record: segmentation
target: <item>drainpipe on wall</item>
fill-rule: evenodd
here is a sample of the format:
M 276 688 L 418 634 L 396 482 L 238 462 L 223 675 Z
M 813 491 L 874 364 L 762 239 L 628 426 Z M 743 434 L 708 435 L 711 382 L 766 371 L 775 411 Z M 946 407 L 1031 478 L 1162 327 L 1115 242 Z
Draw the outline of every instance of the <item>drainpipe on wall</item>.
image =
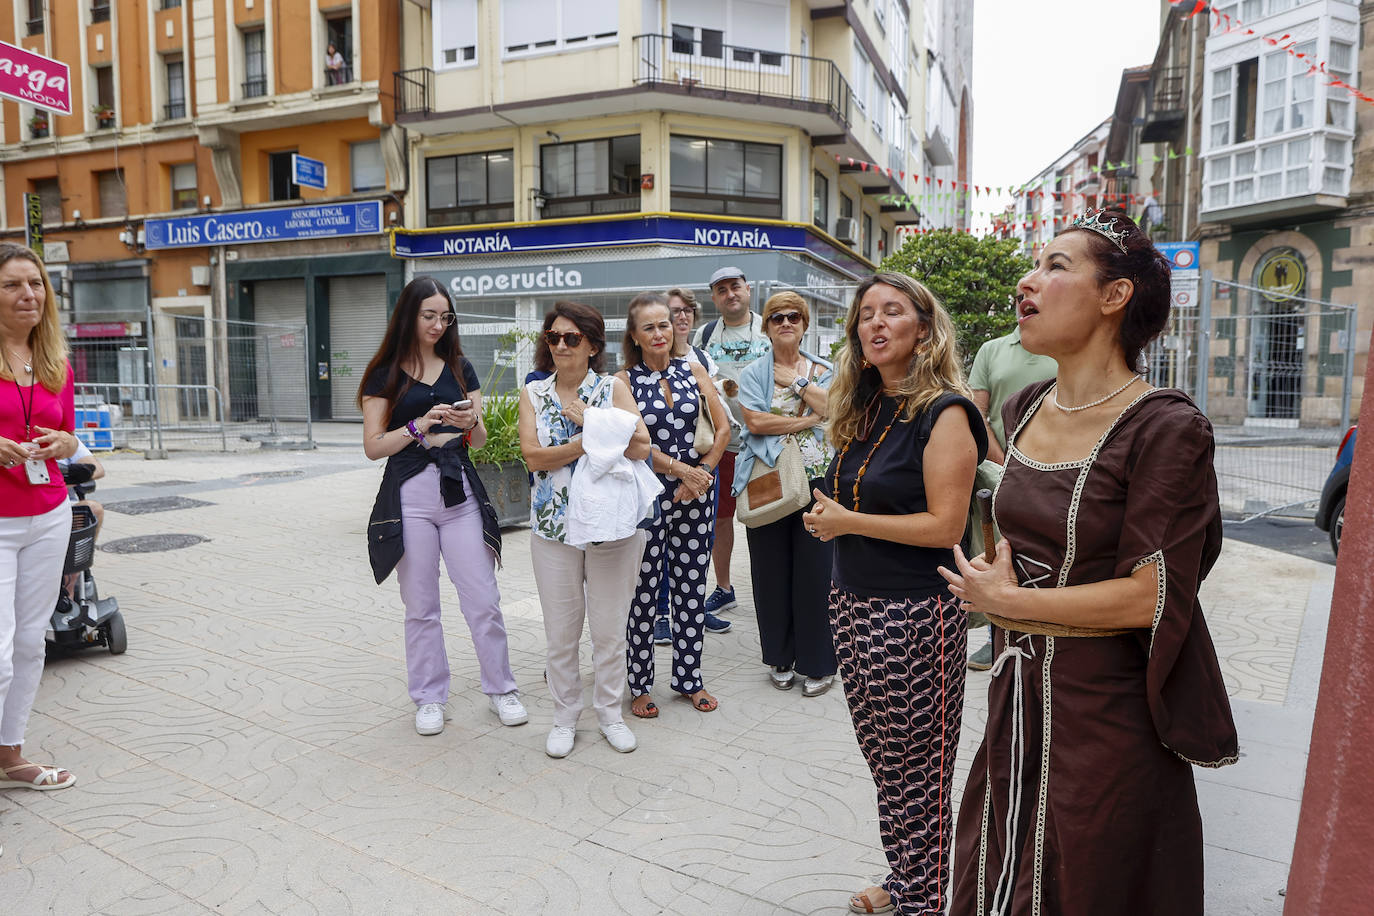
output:
M 1193 148 L 1195 119 L 1193 97 L 1197 42 L 1198 22 L 1211 22 L 1206 18 L 1200 18 L 1191 23 L 1187 72 L 1187 124 L 1185 137 L 1186 149 Z M 1193 163 L 1197 162 L 1196 156 L 1190 161 L 1186 159 L 1183 171 L 1184 193 L 1182 200 L 1179 240 L 1186 241 L 1191 237 L 1188 203 L 1191 199 L 1192 185 Z M 1198 163 L 1196 167 L 1200 169 L 1202 164 Z

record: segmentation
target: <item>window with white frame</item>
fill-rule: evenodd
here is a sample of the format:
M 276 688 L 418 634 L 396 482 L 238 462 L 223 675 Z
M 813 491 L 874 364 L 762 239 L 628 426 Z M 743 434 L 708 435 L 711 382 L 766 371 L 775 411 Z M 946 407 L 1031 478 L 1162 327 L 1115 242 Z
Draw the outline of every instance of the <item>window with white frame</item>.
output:
M 502 46 L 506 57 L 560 50 L 573 50 L 583 47 L 613 43 L 617 40 L 619 0 L 501 0 Z
M 888 27 L 888 32 L 892 69 L 902 84 L 906 83 L 908 32 L 908 24 L 906 16 L 900 3 L 894 2 Z
M 1289 131 L 1314 128 L 1315 82 L 1305 61 L 1315 53 L 1316 41 L 1307 41 L 1292 48 L 1302 59 L 1283 51 L 1275 51 L 1263 57 L 1263 87 L 1261 121 L 1261 136 L 1270 137 Z
M 1213 72 L 1209 105 L 1209 148 L 1215 148 L 1254 140 L 1257 108 L 1258 72 L 1259 58 L 1252 58 Z
M 868 101 L 866 88 L 872 78 L 873 68 L 859 42 L 855 39 L 853 46 L 851 84 L 854 88 L 854 100 L 860 112 L 868 114 Z
M 783 54 L 790 50 L 790 34 L 788 30 L 789 4 L 786 0 L 671 0 L 667 16 L 672 23 L 673 53 L 725 59 L 731 62 L 779 67 L 783 65 Z
M 386 187 L 386 176 L 380 141 L 372 140 L 350 144 L 351 189 L 355 192 L 383 189 Z
M 871 76 L 869 110 L 871 114 L 874 131 L 881 137 L 885 136 L 887 116 L 887 91 L 875 68 Z
M 196 162 L 175 163 L 169 167 L 169 181 L 171 193 L 171 206 L 172 210 L 194 209 L 198 202 L 198 187 Z
M 873 5 L 875 18 L 878 25 L 881 30 L 886 30 L 887 8 L 891 0 L 875 0 Z
M 477 0 L 433 0 L 432 12 L 433 20 L 433 60 L 435 69 L 471 66 L 477 64 L 477 39 L 478 33 Z
M 1352 97 L 1346 89 L 1329 85 L 1326 89 L 1325 124 L 1330 127 L 1341 130 L 1351 130 Z M 1352 70 L 1354 58 L 1354 46 L 1350 43 L 1331 40 L 1327 66 L 1327 71 L 1331 78 L 1350 84 L 1352 80 Z

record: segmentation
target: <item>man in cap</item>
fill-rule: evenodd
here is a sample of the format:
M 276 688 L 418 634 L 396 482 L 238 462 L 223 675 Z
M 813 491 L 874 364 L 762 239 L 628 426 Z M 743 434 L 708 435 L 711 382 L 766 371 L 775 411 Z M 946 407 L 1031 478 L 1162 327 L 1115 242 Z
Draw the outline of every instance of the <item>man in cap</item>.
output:
M 739 267 L 727 266 L 716 270 L 710 278 L 710 292 L 720 317 L 698 328 L 693 343 L 704 350 L 718 365 L 720 378 L 726 380 L 727 404 L 733 416 L 742 426 L 743 414 L 736 397 L 738 378 L 746 365 L 771 352 L 771 344 L 764 330 L 762 317 L 750 309 L 751 290 L 743 271 Z M 739 434 L 736 430 L 718 468 L 718 508 L 716 513 L 713 560 L 717 586 L 704 605 L 708 618 L 737 605 L 730 574 L 731 556 L 733 551 L 735 499 L 731 493 L 736 455 L 739 449 Z

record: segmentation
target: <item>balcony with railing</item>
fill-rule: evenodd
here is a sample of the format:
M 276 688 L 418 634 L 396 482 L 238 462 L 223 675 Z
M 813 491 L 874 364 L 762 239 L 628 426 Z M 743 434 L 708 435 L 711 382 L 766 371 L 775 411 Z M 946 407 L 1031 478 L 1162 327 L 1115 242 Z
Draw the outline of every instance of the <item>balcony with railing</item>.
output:
M 1185 122 L 1187 114 L 1184 93 L 1186 81 L 1186 67 L 1163 67 L 1153 71 L 1146 97 L 1144 124 L 1140 139 L 1145 143 L 1166 142 L 1175 138 Z
M 852 90 L 833 60 L 661 34 L 640 34 L 632 37 L 633 62 L 628 81 L 613 68 L 603 68 L 594 83 L 562 88 L 529 68 L 566 64 L 560 60 L 527 59 L 504 61 L 501 66 L 522 69 L 519 85 L 536 87 L 537 97 L 508 99 L 504 105 L 521 111 L 521 121 L 589 116 L 661 106 L 675 111 L 740 117 L 801 126 L 816 135 L 842 134 L 851 125 Z M 466 86 L 474 71 L 420 67 L 393 73 L 396 119 L 414 132 L 433 134 L 500 126 L 502 104 L 468 107 Z
M 351 64 L 344 63 L 337 67 L 326 67 L 324 71 L 324 82 L 325 86 L 339 86 L 352 83 L 354 80 Z
M 261 77 L 256 77 L 245 80 L 242 84 L 242 94 L 245 99 L 261 97 L 267 95 L 267 81 L 265 76 Z
M 111 13 L 110 10 L 109 0 L 94 0 L 90 12 L 90 21 L 92 24 L 105 22 L 109 21 Z
M 849 125 L 852 93 L 846 80 L 834 62 L 826 59 L 658 34 L 634 35 L 635 85 L 659 89 L 668 88 L 690 94 L 715 94 L 721 97 L 820 109 L 844 126 Z

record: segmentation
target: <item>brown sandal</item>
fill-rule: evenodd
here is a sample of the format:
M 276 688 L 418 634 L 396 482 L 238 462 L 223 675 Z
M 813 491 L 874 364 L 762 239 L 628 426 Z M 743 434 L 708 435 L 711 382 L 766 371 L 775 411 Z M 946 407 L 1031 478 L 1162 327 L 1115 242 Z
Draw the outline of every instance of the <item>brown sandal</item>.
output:
M 648 693 L 634 698 L 631 705 L 631 711 L 634 716 L 644 719 L 650 719 L 658 717 L 659 711 L 657 707 L 652 700 L 648 698 Z M 636 705 L 641 698 L 648 700 L 641 706 Z
M 851 912 L 863 914 L 874 914 L 891 912 L 895 909 L 889 893 L 889 903 L 879 906 L 875 906 L 869 896 L 868 890 L 852 896 L 849 901 L 849 908 Z M 881 890 L 881 888 L 871 888 Z

